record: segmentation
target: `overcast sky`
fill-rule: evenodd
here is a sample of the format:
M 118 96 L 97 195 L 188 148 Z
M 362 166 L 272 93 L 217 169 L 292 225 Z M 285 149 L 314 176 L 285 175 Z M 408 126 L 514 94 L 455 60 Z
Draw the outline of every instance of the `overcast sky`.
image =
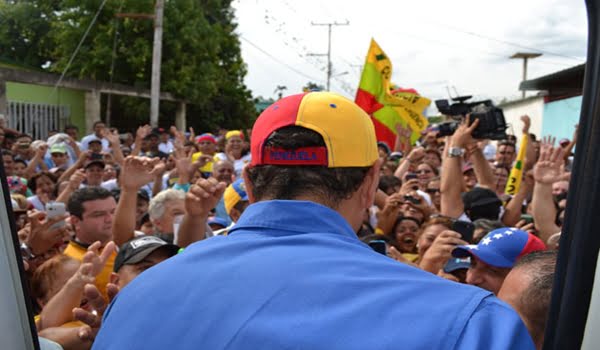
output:
M 587 49 L 587 18 L 583 0 L 508 0 L 499 1 L 443 0 L 396 1 L 306 0 L 302 1 L 280 0 L 236 0 L 233 4 L 237 19 L 243 54 L 248 70 L 245 81 L 255 96 L 274 97 L 277 85 L 287 86 L 286 94 L 298 93 L 309 80 L 325 85 L 326 57 L 308 55 L 327 53 L 327 26 L 314 26 L 310 23 L 349 22 L 347 26 L 334 26 L 332 32 L 332 63 L 335 77 L 332 81 L 331 90 L 353 98 L 360 79 L 360 67 L 364 62 L 371 36 L 375 39 L 391 59 L 393 66 L 392 81 L 400 86 L 415 88 L 423 95 L 432 99 L 447 98 L 447 87 L 463 95 L 467 94 L 499 100 L 503 98 L 515 99 L 520 96 L 518 88 L 522 75 L 522 61 L 507 58 L 517 52 L 540 52 L 544 56 L 529 61 L 528 78 L 533 78 L 568 68 L 584 62 Z

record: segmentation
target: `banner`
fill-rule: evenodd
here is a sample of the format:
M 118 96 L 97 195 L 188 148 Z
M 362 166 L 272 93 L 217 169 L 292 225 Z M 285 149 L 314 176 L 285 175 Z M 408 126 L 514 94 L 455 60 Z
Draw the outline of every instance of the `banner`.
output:
M 397 132 L 396 127 L 399 123 L 402 127 L 409 127 L 412 131 L 411 142 L 413 143 L 420 137 L 420 133 L 427 127 L 428 122 L 423 113 L 432 101 L 420 96 L 414 89 L 397 89 L 392 91 L 390 80 L 392 73 L 392 63 L 376 42 L 372 39 L 363 70 L 355 102 L 372 117 L 378 141 L 383 141 L 393 150 L 395 146 Z
M 523 135 L 521 142 L 517 159 L 513 167 L 510 172 L 506 186 L 505 190 L 505 194 L 511 195 L 515 195 L 519 190 L 523 175 L 523 170 L 524 162 L 526 151 L 528 144 L 528 135 Z

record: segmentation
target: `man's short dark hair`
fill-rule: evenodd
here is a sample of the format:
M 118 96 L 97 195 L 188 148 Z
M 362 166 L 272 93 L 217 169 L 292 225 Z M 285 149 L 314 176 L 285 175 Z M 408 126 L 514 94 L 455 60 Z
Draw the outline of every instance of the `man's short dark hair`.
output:
M 248 176 L 252 186 L 252 192 L 257 201 L 273 199 L 294 199 L 307 195 L 314 196 L 320 199 L 321 203 L 333 208 L 337 208 L 341 201 L 350 198 L 363 182 L 367 173 L 371 167 L 353 167 L 331 168 L 320 166 L 291 166 L 269 165 L 259 165 L 247 168 Z M 286 150 L 295 150 L 301 147 L 325 146 L 323 138 L 317 133 L 311 130 L 296 126 L 290 126 L 278 130 L 269 136 L 263 147 L 274 147 Z
M 68 130 L 73 129 L 78 131 L 79 129 L 76 125 L 72 124 L 71 124 L 64 126 L 64 131 L 66 132 Z
M 14 160 L 15 155 L 14 154 L 11 150 L 6 149 L 2 149 L 2 156 L 11 156 Z
M 93 124 L 93 128 L 94 128 L 99 124 L 105 124 L 103 121 L 99 120 L 100 121 L 95 121 Z
M 69 213 L 81 219 L 83 216 L 84 209 L 83 207 L 83 203 L 90 201 L 108 198 L 112 196 L 110 191 L 100 187 L 88 187 L 76 190 L 71 196 L 69 200 L 67 205 Z
M 395 176 L 391 175 L 386 175 L 388 176 L 381 176 L 379 180 L 379 183 L 378 188 L 382 191 L 387 193 L 389 189 L 393 189 L 396 186 L 401 186 L 402 184 L 401 180 L 399 179 Z
M 544 336 L 551 299 L 555 268 L 557 260 L 557 251 L 537 251 L 526 255 L 518 260 L 513 269 L 522 268 L 525 273 L 531 277 L 531 281 L 521 296 L 520 300 L 521 306 L 521 311 L 529 326 L 532 338 L 536 341 Z

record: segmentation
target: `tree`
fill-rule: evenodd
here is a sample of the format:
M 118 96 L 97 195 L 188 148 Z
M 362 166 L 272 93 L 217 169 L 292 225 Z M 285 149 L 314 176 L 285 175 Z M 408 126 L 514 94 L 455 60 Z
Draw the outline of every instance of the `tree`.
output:
M 41 1 L 37 2 L 25 1 L 15 1 L 5 0 L 0 3 L 0 58 L 24 65 L 40 69 L 50 60 L 50 54 L 52 46 L 52 40 L 46 35 L 50 31 L 53 14 L 56 7 L 56 1 Z
M 305 92 L 316 91 L 324 91 L 325 89 L 325 87 L 316 83 L 310 82 L 309 82 L 303 87 L 303 91 Z
M 230 0 L 179 0 L 165 2 L 161 75 L 161 91 L 168 91 L 188 102 L 188 114 L 191 118 L 200 113 L 202 118 L 192 118 L 188 124 L 198 128 L 220 125 L 227 127 L 243 127 L 251 123 L 256 114 L 251 99 L 251 94 L 242 81 L 247 69 L 242 59 L 239 40 L 235 32 L 236 24 Z M 148 19 L 116 18 L 115 13 L 154 13 L 154 0 L 122 0 L 118 1 L 107 1 L 72 63 L 66 72 L 67 76 L 108 81 L 149 89 L 151 78 L 153 31 L 153 21 Z M 36 52 L 31 45 L 15 51 L 14 58 L 18 59 L 21 52 L 33 52 L 30 64 L 39 67 L 46 62 L 50 63 L 46 69 L 56 73 L 62 73 L 102 2 L 101 0 L 27 0 L 5 4 L 0 9 L 7 8 L 9 12 L 17 12 L 17 6 L 25 14 L 29 12 L 37 14 L 28 20 L 24 15 L 10 28 L 31 28 L 41 39 L 36 41 L 43 44 L 41 52 Z M 148 100 L 120 97 L 113 99 L 112 120 L 117 121 L 137 116 L 140 122 L 148 120 Z M 11 47 L 23 41 L 14 29 L 6 34 L 0 31 L 0 48 Z M 161 121 L 171 119 L 175 109 L 175 104 L 161 103 Z M 116 53 L 113 57 L 113 45 L 117 33 Z M 114 71 L 111 77 L 111 67 L 114 59 Z M 47 22 L 37 23 L 46 18 Z

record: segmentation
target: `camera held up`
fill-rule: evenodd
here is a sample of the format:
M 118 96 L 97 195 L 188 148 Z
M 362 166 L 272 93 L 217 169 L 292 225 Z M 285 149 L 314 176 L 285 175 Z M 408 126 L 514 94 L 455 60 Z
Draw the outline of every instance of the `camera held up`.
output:
M 434 124 L 427 129 L 429 131 L 438 131 L 438 136 L 440 137 L 452 135 L 456 130 L 460 123 L 460 119 L 464 118 L 467 114 L 470 114 L 471 123 L 478 119 L 479 123 L 472 135 L 474 139 L 482 139 L 501 140 L 507 138 L 506 131 L 507 126 L 502 109 L 494 106 L 491 100 L 487 100 L 474 102 L 467 102 L 472 96 L 462 96 L 451 99 L 454 103 L 450 104 L 449 100 L 436 100 L 435 102 L 438 109 L 442 114 L 449 116 L 455 120 L 449 122 Z

